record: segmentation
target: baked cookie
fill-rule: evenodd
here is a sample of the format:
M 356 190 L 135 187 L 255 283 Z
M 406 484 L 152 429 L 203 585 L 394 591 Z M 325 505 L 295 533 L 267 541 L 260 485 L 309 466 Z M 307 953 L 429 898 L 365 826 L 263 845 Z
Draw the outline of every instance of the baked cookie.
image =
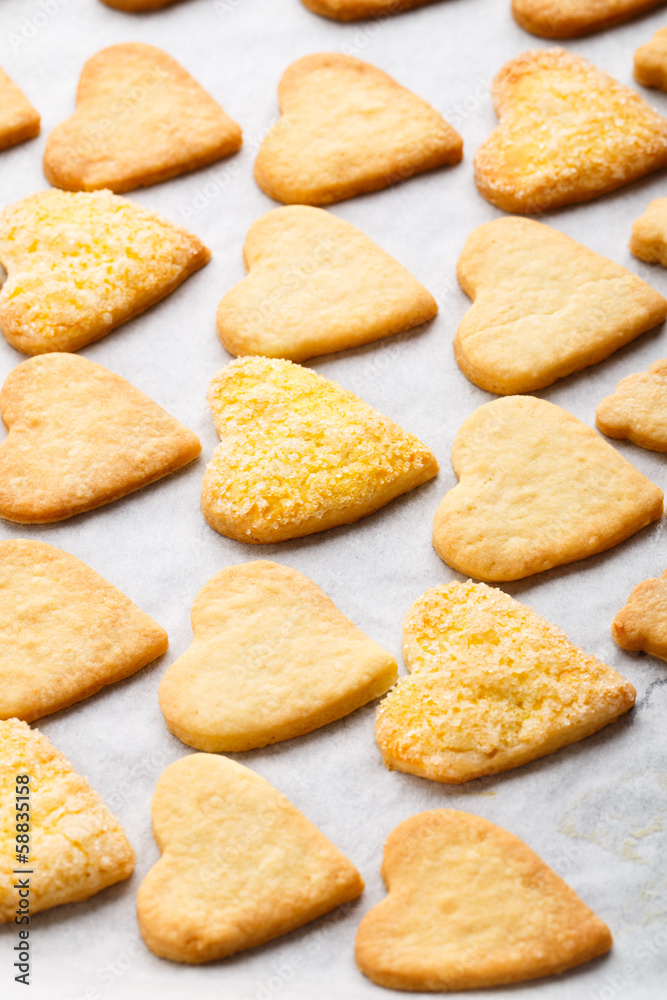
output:
M 410 675 L 402 678 L 377 709 L 376 739 L 387 767 L 446 783 L 459 783 L 520 766 L 597 732 L 633 707 L 636 693 L 632 685 L 612 668 L 574 646 L 561 630 L 500 590 L 470 581 L 430 589 L 413 604 L 404 623 L 404 656 Z
M 209 94 L 173 59 L 160 49 L 141 43 L 122 43 L 102 50 L 90 59 L 83 68 L 77 91 L 77 110 L 72 116 L 54 128 L 47 140 L 44 156 L 44 172 L 51 185 L 75 191 L 89 191 L 104 188 L 122 192 L 157 183 L 206 165 L 236 152 L 242 145 L 241 129 Z
M 13 922 L 21 905 L 21 892 L 16 882 L 28 880 L 29 915 L 63 904 L 85 900 L 111 885 L 131 877 L 136 857 L 123 829 L 85 779 L 76 773 L 63 755 L 57 751 L 45 736 L 16 718 L 0 723 L 0 923 Z M 18 832 L 22 813 L 26 814 L 28 833 Z
M 500 123 L 474 156 L 477 188 L 486 199 L 507 212 L 537 213 L 565 205 L 587 201 L 618 188 L 667 165 L 667 123 L 641 97 L 581 57 L 560 48 L 529 51 L 507 63 L 494 80 L 493 96 Z
M 194 754 L 172 763 L 161 775 L 152 800 L 153 831 L 162 856 L 145 877 L 139 889 L 137 906 L 140 929 L 147 946 L 157 955 L 174 961 L 197 964 L 227 957 L 290 932 L 360 895 L 365 885 L 355 867 L 290 801 L 259 775 L 228 758 L 205 754 Z
M 256 354 L 296 361 L 361 345 L 411 328 L 432 319 L 438 311 L 435 299 L 406 269 L 355 226 L 321 209 L 304 206 L 290 206 L 270 211 L 251 225 L 244 246 L 244 259 L 249 275 L 224 295 L 217 312 L 217 330 L 224 347 L 234 355 Z
M 667 452 L 667 358 L 652 363 L 647 372 L 628 376 L 620 381 L 614 393 L 602 400 L 596 410 L 596 425 L 601 432 L 613 438 L 630 440 L 642 447 L 654 451 Z
M 398 12 L 412 9 L 434 1 L 432 0 L 302 0 L 305 6 L 315 13 L 339 21 L 352 21 L 375 17 L 382 17 Z
M 637 585 L 632 591 L 625 605 L 618 613 L 613 621 L 611 630 L 613 639 L 621 648 L 632 651 L 643 651 L 667 661 L 667 570 L 659 578 L 650 578 Z
M 400 495 L 433 478 L 439 470 L 434 455 L 421 442 L 347 390 L 308 369 L 283 360 L 249 357 L 234 361 L 214 375 L 207 397 L 221 441 L 208 466 L 203 480 L 202 509 L 208 523 L 223 535 L 250 543 L 277 542 L 353 522 L 379 509 Z
M 111 502 L 165 476 L 192 461 L 202 451 L 198 437 L 133 385 L 104 367 L 78 355 L 53 353 L 24 361 L 9 374 L 0 392 L 0 413 L 9 435 L 0 445 L 0 517 L 20 523 L 47 523 L 62 520 Z
M 5 72 L 0 68 L 0 150 L 11 147 L 38 135 L 40 131 L 40 115 L 30 103 L 22 92 Z
M 599 553 L 620 543 L 663 514 L 663 493 L 596 433 L 562 408 L 534 397 L 510 396 L 482 405 L 463 423 L 453 443 L 452 464 L 460 483 L 446 494 L 435 514 L 433 544 L 443 560 L 461 573 L 488 581 L 512 581 Z
M 634 77 L 641 85 L 667 90 L 667 27 L 658 30 L 650 41 L 637 49 L 634 58 Z
M 94 694 L 106 685 L 128 677 L 164 653 L 168 646 L 167 632 L 124 595 L 77 558 L 45 542 L 28 540 L 0 540 L 0 719 L 19 718 L 29 722 L 67 707 Z
M 555 873 L 522 840 L 483 818 L 454 810 L 443 809 L 420 813 L 398 824 L 386 840 L 382 872 L 389 896 L 367 913 L 359 927 L 356 942 L 356 960 L 362 972 L 381 986 L 412 991 L 455 991 L 496 986 L 557 974 L 606 953 L 613 945 L 609 929 Z
M 5 209 L 0 218 L 0 261 L 9 274 L 0 291 L 0 329 L 11 345 L 26 354 L 76 350 L 100 338 L 165 297 L 210 260 L 210 251 L 192 234 L 151 211 L 108 192 L 74 193 L 51 190 L 35 194 Z
M 291 65 L 283 75 L 279 87 L 281 117 L 262 143 L 255 164 L 255 178 L 261 189 L 269 196 L 281 202 L 323 205 L 349 198 L 361 193 L 378 190 L 432 168 L 460 162 L 462 158 L 462 139 L 432 107 L 378 68 L 351 56 L 332 53 L 306 56 Z
M 453 343 L 458 366 L 473 383 L 488 391 L 503 394 L 529 392 L 552 384 L 555 380 L 600 361 L 641 334 L 663 322 L 667 316 L 667 300 L 646 283 L 621 266 L 597 254 L 549 226 L 524 218 L 504 217 L 484 224 L 472 232 L 458 261 L 457 274 L 460 285 L 474 303 L 461 322 Z
M 517 22 L 526 30 L 537 36 L 556 39 L 561 39 L 577 37 L 601 30 L 629 19 L 660 4 L 663 0 L 575 0 L 512 0 L 512 11 Z
M 650 263 L 659 263 L 667 268 L 667 198 L 660 198 L 652 201 L 643 215 L 634 222 L 629 246 L 632 253 L 640 259 Z
M 255 561 L 222 569 L 199 591 L 192 608 L 193 645 L 167 669 L 159 690 L 159 702 L 170 731 L 188 745 L 210 752 L 251 750 L 304 734 L 343 717 L 386 692 L 397 679 L 397 661 L 350 622 L 312 581 L 292 568 L 265 561 Z

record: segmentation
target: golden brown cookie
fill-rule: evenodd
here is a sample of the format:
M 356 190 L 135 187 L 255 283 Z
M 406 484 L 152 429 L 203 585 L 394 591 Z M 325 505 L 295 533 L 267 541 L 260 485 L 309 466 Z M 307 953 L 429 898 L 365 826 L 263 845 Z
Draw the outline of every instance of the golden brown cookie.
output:
M 617 614 L 612 624 L 612 637 L 621 648 L 632 651 L 643 651 L 667 661 L 667 570 L 659 578 L 650 578 L 635 586 L 623 608 Z
M 561 630 L 499 590 L 469 581 L 429 589 L 412 605 L 404 623 L 404 656 L 410 675 L 402 678 L 377 709 L 376 739 L 387 767 L 446 783 L 459 783 L 520 766 L 597 732 L 632 708 L 636 694 L 633 686 L 612 668 L 574 646 Z
M 98 364 L 74 354 L 52 353 L 24 361 L 8 375 L 0 393 L 0 413 L 9 435 L 0 445 L 0 517 L 20 523 L 47 523 L 61 520 L 106 504 L 172 473 L 197 457 L 202 448 L 197 436 L 126 380 Z
M 663 0 L 512 0 L 512 11 L 517 22 L 526 30 L 537 36 L 556 39 L 577 37 L 601 30 L 627 20 L 660 4 Z
M 11 147 L 39 134 L 40 130 L 40 115 L 30 103 L 22 92 L 4 71 L 0 68 L 0 150 Z
M 667 358 L 652 363 L 647 372 L 629 376 L 621 380 L 613 393 L 601 401 L 596 410 L 596 425 L 601 432 L 613 438 L 630 440 L 644 448 L 667 453 Z
M 361 894 L 365 884 L 353 865 L 290 801 L 259 775 L 228 758 L 195 753 L 170 765 L 159 778 L 152 802 L 153 831 L 162 856 L 145 877 L 139 889 L 137 905 L 140 930 L 147 945 L 155 954 L 173 961 L 197 964 L 223 958 L 273 939 L 307 923 Z
M 57 751 L 45 736 L 16 719 L 0 722 L 0 923 L 13 922 L 28 911 L 29 915 L 63 904 L 85 900 L 109 886 L 130 877 L 134 867 L 135 855 L 123 829 L 85 779 L 76 773 L 63 755 Z M 22 897 L 28 901 L 29 911 L 22 902 Z M 16 888 L 21 880 L 24 888 Z M 28 830 L 19 829 L 27 823 Z
M 384 17 L 398 12 L 412 9 L 434 1 L 432 0 L 302 0 L 305 6 L 315 13 L 336 20 L 344 22 L 376 17 Z
M 663 493 L 594 431 L 571 414 L 552 403 L 529 396 L 508 396 L 483 405 L 464 421 L 453 443 L 452 464 L 460 483 L 446 494 L 435 515 L 433 543 L 441 558 L 460 573 L 488 581 L 512 581 L 596 554 L 620 543 L 663 514 Z
M 224 295 L 217 312 L 217 326 L 220 339 L 229 352 L 237 356 L 251 354 L 301 361 L 311 357 L 358 346 L 411 328 L 432 319 L 438 311 L 435 299 L 403 266 L 353 225 L 323 210 L 306 206 L 287 206 L 262 215 L 249 229 L 244 246 L 244 258 L 249 275 Z
M 122 192 L 157 183 L 206 165 L 237 151 L 242 143 L 241 129 L 220 106 L 175 60 L 159 49 L 142 43 L 122 43 L 102 50 L 90 59 L 83 68 L 77 91 L 77 110 L 72 116 L 54 128 L 48 138 L 44 155 L 44 174 L 54 186 L 76 191 L 89 191 L 104 188 Z
M 557 974 L 606 953 L 613 945 L 609 929 L 583 902 L 523 841 L 483 818 L 455 810 L 441 809 L 417 814 L 399 824 L 386 840 L 382 872 L 389 895 L 363 917 L 356 939 L 356 960 L 362 972 L 381 986 L 402 990 L 446 992 L 497 986 Z
M 288 204 L 324 205 L 385 187 L 432 168 L 460 162 L 462 154 L 462 139 L 432 107 L 378 68 L 353 57 L 335 53 L 309 55 L 292 64 L 283 75 L 278 89 L 281 117 L 262 143 L 255 164 L 255 177 L 261 189 L 272 198 Z
M 660 198 L 652 201 L 644 213 L 633 223 L 632 234 L 629 246 L 632 253 L 640 259 L 650 263 L 659 263 L 667 268 L 667 198 Z
M 170 731 L 190 746 L 210 752 L 230 752 L 254 749 L 304 734 L 347 715 L 386 692 L 397 679 L 397 661 L 350 622 L 319 587 L 298 571 L 272 562 L 256 561 L 222 569 L 198 593 L 192 608 L 193 644 L 168 669 L 159 688 L 159 702 Z
M 667 318 L 667 300 L 645 282 L 621 266 L 597 254 L 553 228 L 525 218 L 505 217 L 484 224 L 472 232 L 458 261 L 457 274 L 460 285 L 474 302 L 458 328 L 453 347 L 459 367 L 470 380 L 487 391 L 503 394 L 529 392 L 552 384 L 556 380 L 602 360 L 621 347 Z
M 667 28 L 662 28 L 655 33 L 651 41 L 641 46 L 636 50 L 634 58 L 634 77 L 641 85 L 667 90 Z
M 276 542 L 351 523 L 375 511 L 397 497 L 436 476 L 438 469 L 436 459 L 425 445 L 349 391 L 310 370 L 286 361 L 253 357 L 234 360 L 214 376 L 207 396 L 221 441 L 204 475 L 201 506 L 207 522 L 223 535 L 250 543 Z
M 156 214 L 109 192 L 73 193 L 51 190 L 30 196 L 4 210 L 0 218 L 0 261 L 9 274 L 0 292 L 0 329 L 11 345 L 26 354 L 76 350 L 100 338 L 165 297 L 210 260 L 210 251 L 192 234 Z
M 0 719 L 19 718 L 29 722 L 67 707 L 94 694 L 106 685 L 128 677 L 164 653 L 168 645 L 167 632 L 124 595 L 77 558 L 45 542 L 28 540 L 0 540 Z
M 493 96 L 500 123 L 478 150 L 475 157 L 475 179 L 480 192 L 489 201 L 508 212 L 535 213 L 591 199 L 618 188 L 667 165 L 667 123 L 640 96 L 582 58 L 561 48 L 528 51 L 504 65 L 494 81 Z

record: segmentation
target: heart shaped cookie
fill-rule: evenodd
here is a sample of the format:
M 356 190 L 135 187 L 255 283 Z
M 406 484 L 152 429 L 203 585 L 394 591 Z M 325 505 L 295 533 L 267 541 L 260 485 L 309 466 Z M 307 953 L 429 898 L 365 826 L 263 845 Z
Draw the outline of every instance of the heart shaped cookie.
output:
M 417 814 L 398 825 L 386 840 L 382 873 L 389 895 L 363 918 L 356 938 L 356 958 L 361 971 L 376 983 L 393 989 L 423 991 L 455 991 L 496 986 L 557 974 L 606 953 L 613 945 L 609 929 L 577 896 L 522 840 L 483 818 L 455 810 L 442 809 Z
M 562 631 L 498 589 L 470 582 L 431 588 L 412 605 L 404 623 L 404 656 L 410 675 L 402 678 L 377 709 L 376 739 L 387 767 L 442 782 L 459 783 L 520 766 L 597 732 L 634 706 L 635 688 L 612 668 L 572 645 Z
M 621 648 L 632 651 L 643 651 L 667 661 L 667 570 L 658 578 L 650 578 L 637 585 L 632 591 L 626 603 L 613 620 L 611 631 L 613 639 Z
M 461 573 L 487 581 L 512 581 L 607 550 L 663 515 L 663 493 L 588 426 L 560 407 L 535 397 L 510 396 L 482 405 L 464 422 L 455 438 L 451 461 L 460 483 L 446 494 L 435 514 L 433 544 L 443 560 Z
M 208 400 L 221 441 L 206 470 L 202 491 L 202 509 L 207 522 L 223 535 L 245 542 L 266 543 L 299 537 L 358 520 L 437 475 L 438 467 L 435 457 L 421 442 L 336 383 L 288 361 L 252 357 L 236 360 L 218 372 L 209 387 Z
M 135 855 L 123 829 L 85 779 L 76 773 L 63 755 L 57 751 L 45 736 L 22 721 L 12 719 L 0 722 L 0 923 L 13 922 L 18 913 L 27 913 L 22 901 L 28 899 L 28 916 L 58 905 L 85 900 L 109 886 L 130 877 L 134 867 Z M 23 813 L 30 831 L 24 834 L 17 828 Z
M 640 259 L 652 263 L 658 263 L 667 268 L 667 198 L 660 198 L 652 201 L 645 212 L 633 223 L 632 234 L 629 246 L 632 253 Z
M 220 570 L 199 592 L 192 607 L 193 644 L 167 671 L 160 685 L 159 702 L 170 731 L 190 746 L 211 752 L 248 750 L 304 734 L 343 717 L 386 692 L 397 679 L 396 660 L 351 623 L 313 582 L 295 570 L 272 562 L 256 561 Z
M 359 20 L 379 16 L 383 17 L 398 12 L 412 9 L 434 1 L 432 0 L 302 0 L 305 6 L 313 12 L 326 17 L 340 21 L 348 21 Z
M 651 41 L 641 46 L 636 50 L 634 58 L 634 72 L 635 78 L 641 85 L 667 90 L 667 28 L 661 28 L 656 32 Z
M 181 962 L 197 964 L 223 958 L 286 934 L 360 895 L 365 885 L 355 867 L 290 801 L 259 775 L 228 758 L 196 753 L 171 764 L 159 778 L 152 802 L 153 831 L 162 856 L 140 885 L 137 904 L 140 929 L 147 946 L 158 956 Z
M 537 36 L 558 39 L 577 37 L 601 30 L 629 19 L 660 4 L 663 0 L 579 0 L 575 3 L 571 0 L 512 0 L 512 11 L 517 22 L 526 30 Z
M 268 196 L 285 203 L 324 205 L 385 187 L 432 168 L 460 162 L 462 155 L 462 139 L 431 106 L 374 66 L 347 55 L 333 53 L 306 56 L 291 65 L 280 80 L 279 91 L 281 117 L 262 143 L 255 164 L 255 179 Z
M 602 433 L 613 438 L 630 440 L 644 448 L 667 453 L 667 358 L 653 363 L 646 373 L 631 375 L 621 380 L 613 393 L 602 400 L 596 410 L 596 425 Z
M 9 434 L 0 445 L 0 517 L 20 523 L 47 523 L 61 520 L 108 503 L 165 476 L 193 460 L 202 450 L 197 436 L 124 379 L 100 365 L 76 355 L 54 353 L 26 360 L 9 374 L 0 393 L 0 414 Z
M 469 237 L 457 265 L 458 282 L 474 303 L 461 323 L 454 340 L 454 352 L 460 368 L 473 383 L 491 392 L 506 394 L 529 392 L 549 385 L 558 379 L 602 360 L 621 347 L 667 318 L 667 300 L 630 271 L 582 246 L 564 234 L 533 220 L 503 217 L 478 227 Z
M 296 361 L 365 344 L 426 322 L 437 313 L 437 304 L 429 292 L 398 262 L 353 225 L 321 209 L 304 206 L 291 206 L 270 211 L 251 225 L 244 246 L 244 259 L 250 274 L 223 297 L 217 312 L 218 335 L 229 352 L 236 355 L 257 354 Z
M 500 123 L 475 155 L 475 179 L 482 196 L 507 212 L 534 213 L 588 200 L 613 190 L 667 165 L 667 123 L 638 95 L 583 58 L 559 48 L 529 51 L 507 63 L 494 80 L 493 96 Z
M 90 59 L 83 68 L 77 91 L 77 110 L 72 116 L 54 128 L 47 140 L 44 156 L 44 173 L 51 184 L 68 190 L 87 191 L 105 188 L 120 192 L 157 183 L 206 165 L 236 152 L 242 145 L 241 129 L 220 106 L 175 60 L 159 49 L 142 43 L 122 43 L 102 50 Z
M 164 653 L 168 645 L 168 633 L 123 594 L 77 558 L 44 542 L 25 540 L 5 540 L 0 544 L 0 719 L 19 718 L 28 722 L 60 710 L 94 694 L 104 686 L 128 677 Z
M 38 135 L 40 131 L 40 115 L 30 103 L 22 92 L 4 71 L 0 68 L 0 150 L 13 146 Z
M 50 190 L 29 197 L 5 209 L 0 218 L 0 261 L 9 274 L 0 291 L 0 329 L 11 345 L 26 354 L 76 350 L 100 338 L 165 297 L 210 260 L 210 251 L 193 235 L 156 214 L 107 191 L 92 193 L 73 193 Z

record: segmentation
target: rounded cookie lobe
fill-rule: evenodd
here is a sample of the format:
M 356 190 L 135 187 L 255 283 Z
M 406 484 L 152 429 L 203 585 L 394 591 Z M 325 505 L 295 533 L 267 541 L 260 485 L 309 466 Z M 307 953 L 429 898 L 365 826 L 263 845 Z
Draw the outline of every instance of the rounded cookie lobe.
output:
M 255 164 L 255 179 L 266 195 L 288 204 L 326 205 L 366 192 L 378 190 L 421 172 L 445 165 L 458 163 L 462 158 L 462 139 L 435 109 L 376 67 L 350 56 L 334 53 L 309 55 L 292 64 L 283 75 L 279 87 L 281 117 L 262 143 Z
M 627 439 L 644 448 L 660 452 L 667 452 L 667 359 L 661 359 L 650 366 L 647 372 L 629 376 L 621 380 L 613 393 L 600 402 L 596 410 L 596 425 L 603 434 L 618 439 Z
M 555 873 L 519 838 L 477 815 L 445 809 L 419 813 L 398 825 L 385 843 L 382 873 L 389 895 L 365 915 L 357 933 L 355 955 L 360 970 L 377 984 L 393 989 L 441 992 L 498 986 L 560 973 L 605 953 L 613 946 L 609 929 Z
M 36 136 L 40 133 L 40 115 L 18 87 L 4 71 L 0 68 L 0 150 L 14 146 Z
M 667 661 L 667 570 L 658 578 L 650 578 L 637 585 L 632 591 L 626 603 L 616 616 L 612 624 L 612 637 L 621 648 L 631 651 L 643 651 Z
M 635 79 L 644 86 L 658 88 L 663 90 L 667 89 L 667 27 L 658 30 L 650 41 L 637 49 L 634 58 L 634 71 Z

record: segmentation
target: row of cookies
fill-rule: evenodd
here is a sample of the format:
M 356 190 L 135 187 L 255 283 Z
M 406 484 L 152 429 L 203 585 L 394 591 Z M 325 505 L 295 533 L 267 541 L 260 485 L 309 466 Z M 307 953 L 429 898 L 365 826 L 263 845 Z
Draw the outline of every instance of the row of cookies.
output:
M 575 4 L 570 0 L 512 0 L 511 10 L 518 23 L 532 34 L 549 38 L 570 38 L 588 34 L 620 23 L 661 4 L 664 0 L 586 0 Z M 377 20 L 433 2 L 433 0 L 300 0 L 307 8 L 317 14 L 334 20 L 346 22 L 372 18 Z M 175 0 L 103 0 L 107 5 L 123 11 L 149 11 L 170 5 Z
M 427 446 L 349 391 L 305 368 L 288 361 L 251 356 L 233 361 L 214 376 L 207 394 L 220 442 L 204 474 L 201 500 L 204 517 L 220 534 L 248 543 L 274 543 L 355 522 L 432 478 L 439 472 L 436 459 Z M 445 495 L 434 516 L 433 544 L 444 561 L 464 574 L 488 581 L 512 581 L 607 550 L 663 516 L 663 493 L 599 435 L 563 408 L 535 397 L 512 395 L 484 404 L 465 420 L 455 439 L 451 461 L 460 483 Z M 0 516 L 19 523 L 51 523 L 111 502 L 170 473 L 196 458 L 202 448 L 196 436 L 135 387 L 100 365 L 73 354 L 51 353 L 23 361 L 8 377 L 0 394 L 0 411 L 9 433 L 0 446 Z M 599 407 L 599 423 L 608 433 L 664 450 L 665 362 L 660 362 L 648 374 L 628 377 Z
M 398 679 L 397 661 L 350 622 L 313 581 L 287 566 L 260 560 L 221 569 L 197 594 L 191 614 L 194 641 L 162 677 L 158 698 L 168 729 L 186 744 L 207 752 L 243 752 L 298 737 L 346 716 L 374 699 L 387 695 L 378 710 L 376 739 L 387 766 L 452 784 L 503 771 L 552 752 L 611 723 L 634 705 L 635 690 L 613 669 L 576 649 L 557 628 L 499 590 L 470 581 L 430 589 L 412 606 L 404 623 L 404 658 L 411 676 Z M 2 632 L 7 652 L 0 666 L 0 719 L 16 718 L 30 722 L 70 706 L 131 675 L 166 652 L 168 633 L 120 592 L 74 556 L 41 541 L 13 540 L 0 542 L 2 582 Z M 623 649 L 646 649 L 665 659 L 666 638 L 660 610 L 667 604 L 667 582 L 652 579 L 637 586 L 613 622 L 612 635 Z
M 562 972 L 607 952 L 613 943 L 609 929 L 523 841 L 483 818 L 444 808 L 419 814 L 399 824 L 386 841 L 382 870 L 388 897 L 366 914 L 357 932 L 356 957 L 359 968 L 378 984 L 399 989 L 444 990 L 499 985 Z M 281 936 L 360 896 L 365 882 L 353 864 L 289 800 L 263 778 L 229 758 L 198 753 L 172 763 L 159 778 L 152 802 L 153 832 L 162 856 L 142 880 L 137 897 L 138 922 L 145 944 L 160 957 L 193 965 L 224 958 Z M 0 810 L 3 822 L 2 848 L 9 865 L 0 878 L 0 922 L 23 918 L 25 893 L 30 892 L 30 913 L 81 900 L 131 876 L 136 858 L 125 832 L 96 793 L 42 734 L 16 719 L 0 721 Z M 15 958 L 23 961 L 21 940 Z
M 475 181 L 484 198 L 508 212 L 533 213 L 587 200 L 616 189 L 667 165 L 667 123 L 640 96 L 582 58 L 562 49 L 529 51 L 507 63 L 495 78 L 492 94 L 501 123 L 475 154 Z M 324 205 L 389 186 L 427 170 L 461 161 L 464 141 L 431 106 L 372 65 L 342 53 L 306 55 L 288 68 L 279 85 L 281 117 L 263 140 L 255 164 L 255 179 L 268 196 L 288 204 Z M 44 156 L 44 171 L 51 184 L 70 190 L 110 189 L 118 193 L 161 181 L 212 162 L 241 148 L 241 129 L 177 62 L 154 46 L 126 42 L 101 51 L 84 65 L 77 93 L 77 112 L 50 132 Z M 39 127 L 38 117 L 8 78 L 4 81 L 9 99 L 5 132 L 20 141 Z M 667 64 L 667 51 L 652 61 L 640 49 L 638 75 L 647 82 L 661 84 Z

